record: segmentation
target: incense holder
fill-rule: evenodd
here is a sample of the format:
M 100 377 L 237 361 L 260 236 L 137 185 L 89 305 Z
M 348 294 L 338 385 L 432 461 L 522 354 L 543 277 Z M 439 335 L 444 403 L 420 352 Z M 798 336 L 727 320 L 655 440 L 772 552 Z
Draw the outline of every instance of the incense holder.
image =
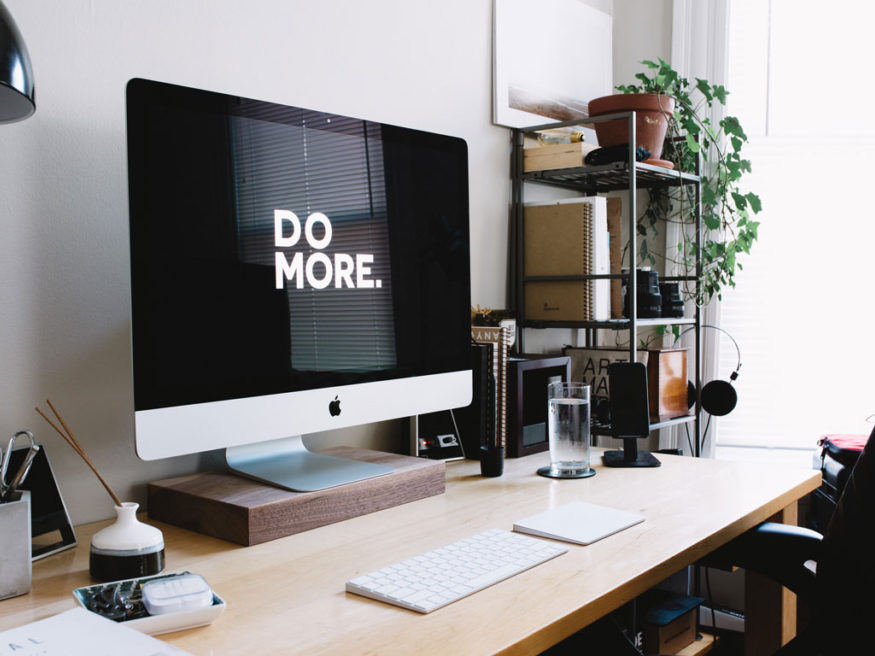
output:
M 164 569 L 164 544 L 162 532 L 157 528 L 140 522 L 136 515 L 138 503 L 125 502 L 115 508 L 117 518 L 114 523 L 98 532 L 92 537 L 90 551 L 90 574 L 95 580 L 106 581 L 133 578 L 157 574 Z

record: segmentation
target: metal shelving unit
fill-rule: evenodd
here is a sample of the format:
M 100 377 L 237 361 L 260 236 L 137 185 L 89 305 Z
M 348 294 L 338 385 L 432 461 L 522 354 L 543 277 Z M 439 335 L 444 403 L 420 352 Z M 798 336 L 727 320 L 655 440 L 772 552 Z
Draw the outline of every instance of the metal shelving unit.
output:
M 636 112 L 624 112 L 578 120 L 545 124 L 512 130 L 511 176 L 512 180 L 512 210 L 510 235 L 511 305 L 517 313 L 519 350 L 524 351 L 525 329 L 562 328 L 585 329 L 587 346 L 596 346 L 597 330 L 629 330 L 630 361 L 636 360 L 636 337 L 639 327 L 679 324 L 692 326 L 695 334 L 694 361 L 694 374 L 697 396 L 693 414 L 653 424 L 652 430 L 695 421 L 695 456 L 700 456 L 701 408 L 698 392 L 701 388 L 701 308 L 696 304 L 694 317 L 672 318 L 637 318 L 637 282 L 634 273 L 637 260 L 637 242 L 631 237 L 627 248 L 631 273 L 617 274 L 524 277 L 522 269 L 525 258 L 523 233 L 525 183 L 532 183 L 573 190 L 586 195 L 594 195 L 619 190 L 628 191 L 629 198 L 625 205 L 628 235 L 636 236 L 637 190 L 657 187 L 694 185 L 696 220 L 695 238 L 696 250 L 696 275 L 660 278 L 666 282 L 694 282 L 698 298 L 703 271 L 701 237 L 702 233 L 700 161 L 694 175 L 635 161 Z M 525 137 L 543 130 L 592 124 L 618 119 L 628 121 L 629 148 L 627 160 L 596 166 L 586 166 L 525 172 L 523 164 Z M 523 315 L 525 304 L 525 282 L 541 281 L 607 279 L 625 279 L 630 311 L 630 318 L 599 321 L 559 321 L 527 320 Z

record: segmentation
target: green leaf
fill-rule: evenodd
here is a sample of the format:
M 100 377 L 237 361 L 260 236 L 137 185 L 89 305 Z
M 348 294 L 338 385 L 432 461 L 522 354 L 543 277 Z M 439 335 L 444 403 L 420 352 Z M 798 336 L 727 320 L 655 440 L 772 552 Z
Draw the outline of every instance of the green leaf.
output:
M 717 230 L 720 226 L 720 220 L 715 216 L 711 214 L 703 215 L 703 221 L 706 227 L 710 230 Z
M 717 204 L 717 196 L 714 189 L 709 185 L 704 185 L 702 188 L 702 203 L 707 206 L 713 206 Z
M 738 162 L 730 160 L 726 160 L 726 172 L 727 174 L 726 179 L 730 181 L 734 181 L 738 180 L 741 176 L 740 164 Z
M 693 153 L 698 153 L 700 149 L 699 145 L 694 136 L 688 133 L 685 138 L 687 146 Z
M 648 67 L 649 68 L 654 69 L 659 68 L 659 65 L 649 60 L 644 60 L 640 62 L 640 63 Z M 661 59 L 660 62 L 662 61 Z
M 748 139 L 742 128 L 737 118 L 732 116 L 727 116 L 719 122 L 721 126 L 727 134 L 736 136 L 745 141 Z
M 713 88 L 714 95 L 721 104 L 724 105 L 726 104 L 726 98 L 729 92 L 721 85 L 715 85 Z
M 683 128 L 689 133 L 693 134 L 697 134 L 700 130 L 699 124 L 691 117 L 686 117 L 682 122 Z
M 758 228 L 761 223 L 754 221 L 750 221 L 748 225 L 750 231 L 754 239 L 758 239 Z
M 746 197 L 749 204 L 754 213 L 758 213 L 761 211 L 762 207 L 760 199 L 756 194 L 752 193 L 747 193 Z
M 740 210 L 743 210 L 747 205 L 747 197 L 741 194 L 736 192 L 732 192 L 732 196 L 736 207 Z
M 696 80 L 696 88 L 702 93 L 706 100 L 710 102 L 712 100 L 713 96 L 710 83 L 703 79 L 699 78 L 695 78 Z

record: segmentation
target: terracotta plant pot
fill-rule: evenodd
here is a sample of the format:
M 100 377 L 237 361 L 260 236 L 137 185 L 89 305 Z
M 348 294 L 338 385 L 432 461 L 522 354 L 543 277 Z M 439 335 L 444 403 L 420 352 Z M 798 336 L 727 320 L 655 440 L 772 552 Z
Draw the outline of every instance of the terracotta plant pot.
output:
M 650 151 L 650 160 L 659 160 L 668 125 L 668 118 L 673 112 L 673 99 L 668 96 L 653 94 L 616 94 L 591 100 L 589 104 L 589 113 L 591 117 L 636 110 L 636 147 L 642 147 Z M 593 124 L 601 147 L 623 144 L 628 142 L 628 123 L 626 119 Z

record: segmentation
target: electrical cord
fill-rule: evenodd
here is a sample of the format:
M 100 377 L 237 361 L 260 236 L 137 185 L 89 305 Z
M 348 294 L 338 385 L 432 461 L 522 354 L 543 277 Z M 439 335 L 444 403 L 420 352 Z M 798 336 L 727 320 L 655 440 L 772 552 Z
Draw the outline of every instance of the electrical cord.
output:
M 457 438 L 458 438 L 460 450 L 464 459 L 468 457 L 465 451 L 463 442 L 458 427 L 454 413 L 452 407 L 449 411 L 455 432 Z
M 695 451 L 693 447 L 690 433 L 688 424 L 684 424 L 684 427 L 686 435 L 687 442 L 690 449 L 690 456 L 695 455 Z
M 709 606 L 712 621 L 713 641 L 713 647 L 716 651 L 719 646 L 719 636 L 717 635 L 716 616 L 710 582 L 710 569 L 705 566 L 705 576 L 706 594 Z

